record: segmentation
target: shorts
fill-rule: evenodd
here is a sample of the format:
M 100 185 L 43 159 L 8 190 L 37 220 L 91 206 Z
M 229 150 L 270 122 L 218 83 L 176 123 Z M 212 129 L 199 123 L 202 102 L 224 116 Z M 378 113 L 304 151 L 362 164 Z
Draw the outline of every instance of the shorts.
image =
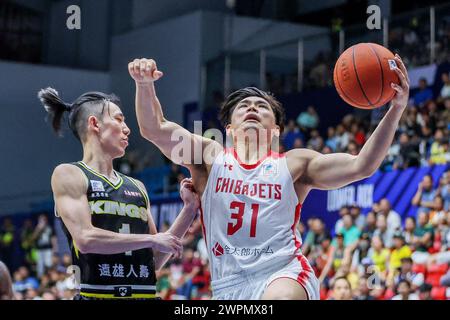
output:
M 319 287 L 320 289 L 320 283 L 306 258 L 302 255 L 294 258 L 289 262 L 283 265 L 273 265 L 258 272 L 252 272 L 244 271 L 218 280 L 212 281 L 213 299 L 218 300 L 257 300 L 261 299 L 267 287 L 275 280 L 281 278 L 289 278 L 298 282 L 306 291 L 309 300 L 320 300 Z

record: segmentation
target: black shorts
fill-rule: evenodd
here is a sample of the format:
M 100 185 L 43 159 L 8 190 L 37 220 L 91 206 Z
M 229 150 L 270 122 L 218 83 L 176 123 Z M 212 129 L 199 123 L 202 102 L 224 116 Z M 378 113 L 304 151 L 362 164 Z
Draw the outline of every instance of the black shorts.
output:
M 107 300 L 111 301 L 112 300 L 116 301 L 120 299 L 118 299 L 100 298 L 90 297 L 86 297 L 79 294 L 76 294 L 73 299 L 74 300 Z M 119 300 L 125 300 L 130 301 L 130 300 L 134 301 L 159 300 L 163 300 L 159 297 L 154 297 L 156 298 L 137 298 L 121 299 Z

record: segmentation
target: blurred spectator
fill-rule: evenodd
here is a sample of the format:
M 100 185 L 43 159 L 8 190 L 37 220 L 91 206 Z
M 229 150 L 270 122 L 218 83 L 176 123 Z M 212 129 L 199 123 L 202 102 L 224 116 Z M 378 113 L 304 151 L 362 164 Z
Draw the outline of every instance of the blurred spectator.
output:
M 410 248 L 406 244 L 401 231 L 397 231 L 393 237 L 393 249 L 390 255 L 389 268 L 392 276 L 394 276 L 397 269 L 402 266 L 402 259 L 406 258 L 410 258 L 412 253 Z
M 430 164 L 444 164 L 447 162 L 448 144 L 448 138 L 446 139 L 442 130 L 441 129 L 437 129 L 434 136 L 434 141 L 431 145 L 430 156 Z M 447 144 L 447 149 L 446 147 Z
M 419 299 L 422 300 L 433 300 L 431 296 L 432 287 L 431 285 L 427 283 L 423 283 L 419 288 Z
M 429 248 L 431 248 L 433 241 L 434 232 L 433 228 L 429 224 L 429 214 L 423 211 L 418 213 L 418 217 L 417 226 L 414 233 L 413 245 L 416 251 L 421 252 L 427 252 Z
M 354 244 L 358 240 L 361 233 L 361 232 L 355 225 L 352 216 L 349 214 L 347 214 L 343 216 L 343 228 L 340 229 L 339 233 L 343 234 L 344 238 L 344 245 L 346 246 Z
M 387 224 L 386 217 L 387 216 L 380 214 L 377 215 L 377 220 L 376 224 L 377 228 L 374 232 L 373 236 L 376 237 L 376 236 L 380 237 L 386 248 L 391 248 L 393 243 L 393 237 L 394 235 L 392 230 L 387 228 Z
M 302 249 L 302 250 L 306 257 L 310 253 L 308 252 L 315 250 L 316 247 L 320 244 L 319 240 L 324 237 L 326 236 L 327 232 L 325 228 L 325 226 L 323 222 L 320 218 L 313 218 L 308 221 L 309 232 L 308 230 Z
M 12 264 L 14 253 L 15 228 L 13 224 L 11 219 L 8 217 L 4 219 L 3 224 L 0 228 L 0 259 L 4 261 L 7 267 L 12 270 Z
M 336 127 L 336 134 L 335 138 L 337 147 L 336 151 L 341 152 L 342 152 L 347 149 L 348 144 L 350 140 L 350 136 L 348 132 L 345 129 L 344 125 L 340 124 Z
M 392 298 L 392 300 L 419 300 L 419 298 L 417 294 L 413 293 L 412 294 L 411 285 L 408 280 L 401 280 L 396 287 L 396 291 L 397 295 Z
M 450 208 L 450 170 L 449 170 L 443 174 L 440 180 L 439 186 L 437 192 L 439 194 L 440 194 L 444 202 L 444 210 L 449 212 Z
M 319 134 L 318 130 L 314 130 L 316 129 L 312 130 L 310 134 L 310 138 L 307 143 L 307 148 L 310 149 L 317 151 L 319 151 L 323 148 L 324 144 L 322 137 Z
M 427 174 L 423 178 L 418 187 L 417 191 L 412 200 L 412 204 L 419 207 L 417 212 L 428 212 L 435 207 L 434 206 L 433 200 L 435 196 L 435 192 L 433 189 L 433 179 L 431 175 Z
M 389 229 L 393 232 L 397 230 L 401 227 L 401 218 L 399 214 L 396 211 L 392 210 L 391 205 L 388 199 L 386 198 L 382 198 L 384 199 L 381 199 L 378 206 L 378 210 L 377 214 L 381 214 L 385 216 L 388 228 Z
M 299 128 L 310 129 L 316 129 L 319 123 L 319 118 L 317 113 L 314 107 L 312 106 L 308 106 L 307 111 L 301 112 L 299 115 L 297 119 L 297 124 L 301 127 Z
M 12 286 L 12 282 L 10 274 L 8 269 L 6 265 L 0 260 L 0 300 L 13 300 L 14 298 L 14 294 Z
M 399 138 L 399 156 L 394 166 L 396 168 L 401 168 L 405 169 L 411 167 L 420 165 L 420 159 L 419 144 L 420 142 L 415 135 L 411 137 L 406 133 L 402 133 Z
M 350 208 L 350 215 L 351 215 L 355 225 L 358 229 L 362 231 L 364 229 L 366 221 L 365 217 L 361 214 L 361 209 L 360 207 L 356 205 L 352 205 Z
M 356 297 L 356 300 L 375 300 L 377 299 L 373 296 L 372 296 L 370 292 L 372 290 L 368 287 L 369 281 L 370 280 L 366 277 L 362 277 L 359 282 L 358 293 Z
M 33 224 L 31 219 L 26 219 L 24 222 L 20 231 L 21 247 L 24 253 L 24 261 L 27 267 L 30 268 L 35 265 L 36 261 L 36 256 L 35 243 L 33 237 L 34 229 Z
M 440 94 L 437 100 L 439 102 L 443 102 L 444 99 L 449 98 L 450 98 L 450 80 L 449 73 L 447 72 L 443 72 L 441 78 L 443 85 L 440 91 Z
M 432 90 L 428 88 L 428 84 L 426 78 L 420 78 L 419 81 L 419 91 L 415 94 L 413 98 L 414 100 L 414 105 L 418 107 L 422 107 L 426 104 L 431 100 L 433 99 L 433 95 Z
M 340 231 L 343 227 L 343 217 L 350 214 L 350 209 L 348 206 L 344 206 L 340 208 L 339 213 L 340 218 L 336 221 L 334 231 L 335 235 L 336 234 L 340 233 Z
M 397 285 L 403 280 L 406 280 L 410 282 L 412 290 L 415 291 L 424 283 L 424 277 L 423 273 L 417 273 L 412 270 L 413 262 L 413 261 L 410 257 L 406 257 L 401 259 L 401 265 L 399 273 L 395 276 L 394 284 Z
M 384 247 L 382 239 L 378 236 L 373 236 L 371 243 L 371 248 L 369 249 L 368 256 L 372 261 L 377 271 L 383 278 L 386 273 L 388 266 L 389 259 L 390 255 L 390 251 Z
M 168 175 L 166 177 L 165 175 L 165 180 L 164 193 L 177 192 L 179 191 L 179 187 L 180 183 L 185 177 L 184 173 L 182 172 L 181 167 L 174 163 L 172 163 L 170 167 L 170 171 Z
M 299 139 L 304 140 L 304 135 L 296 125 L 294 120 L 290 119 L 283 134 L 283 139 L 282 137 L 283 144 L 286 150 L 290 150 L 293 149 L 295 140 L 298 138 Z
M 30 276 L 28 268 L 24 266 L 23 266 L 18 269 L 18 270 L 14 272 L 14 284 L 13 282 L 14 291 L 19 292 L 23 294 L 25 294 L 28 289 L 38 289 L 39 287 L 39 280 L 34 277 Z
M 372 237 L 376 229 L 376 216 L 375 212 L 371 211 L 370 211 L 366 214 L 365 219 L 365 221 L 364 226 L 362 230 L 365 233 L 369 234 L 369 235 L 372 239 Z
M 37 274 L 40 278 L 44 273 L 46 268 L 50 268 L 52 265 L 52 259 L 53 249 L 55 246 L 56 240 L 53 229 L 49 224 L 47 214 L 41 214 L 38 219 L 38 223 L 33 234 L 33 238 L 36 243 L 37 261 Z
M 350 283 L 345 277 L 338 277 L 333 280 L 331 290 L 332 290 L 331 297 L 329 300 L 352 300 L 352 291 Z
M 410 246 L 412 245 L 414 237 L 414 233 L 416 226 L 416 222 L 414 218 L 412 217 L 408 217 L 405 219 L 405 223 L 404 230 L 402 233 L 403 236 L 405 240 L 405 243 Z
M 334 127 L 328 127 L 327 134 L 327 138 L 325 142 L 325 145 L 329 147 L 333 152 L 336 152 L 337 148 L 337 144 L 338 142 L 336 136 L 336 131 Z

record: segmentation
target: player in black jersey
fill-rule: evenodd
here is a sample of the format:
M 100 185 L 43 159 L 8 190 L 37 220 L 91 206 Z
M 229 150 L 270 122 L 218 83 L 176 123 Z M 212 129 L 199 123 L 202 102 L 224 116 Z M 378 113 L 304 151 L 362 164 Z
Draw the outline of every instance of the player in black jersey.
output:
M 182 248 L 180 239 L 184 236 L 196 215 L 199 205 L 199 199 L 193 190 L 191 179 L 182 180 L 180 195 L 185 205 L 171 227 L 166 233 L 157 233 L 150 211 L 150 204 L 144 184 L 113 169 L 113 159 L 122 157 L 128 144 L 128 136 L 130 132 L 120 108 L 120 101 L 116 96 L 97 92 L 89 92 L 82 95 L 71 104 L 65 103 L 54 89 L 48 88 L 40 91 L 38 95 L 50 117 L 55 132 L 61 133 L 61 123 L 64 113 L 68 112 L 69 127 L 83 145 L 83 160 L 75 163 L 58 165 L 54 170 L 51 181 L 55 204 L 55 213 L 62 218 L 72 251 L 73 263 L 79 268 L 80 282 L 80 292 L 77 299 L 151 299 L 156 297 L 155 287 L 156 283 L 155 271 L 162 267 L 172 254 L 180 256 Z

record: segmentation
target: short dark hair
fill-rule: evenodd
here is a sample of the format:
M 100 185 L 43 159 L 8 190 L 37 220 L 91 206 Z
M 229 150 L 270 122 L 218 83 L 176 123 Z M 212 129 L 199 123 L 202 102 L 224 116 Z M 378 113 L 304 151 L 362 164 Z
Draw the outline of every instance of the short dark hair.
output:
M 268 102 L 274 112 L 276 124 L 280 127 L 280 133 L 282 133 L 284 129 L 285 116 L 285 112 L 283 107 L 281 103 L 276 99 L 272 93 L 261 90 L 255 87 L 246 87 L 233 92 L 227 96 L 221 107 L 219 115 L 219 119 L 225 128 L 231 121 L 231 116 L 237 104 L 242 100 L 248 97 L 254 96 L 262 98 Z
M 106 105 L 109 113 L 109 102 L 112 102 L 120 107 L 120 99 L 114 94 L 107 94 L 95 91 L 85 93 L 80 96 L 72 103 L 67 103 L 62 100 L 56 90 L 50 87 L 39 90 L 38 97 L 48 113 L 52 122 L 52 127 L 57 134 L 61 135 L 61 123 L 64 112 L 68 112 L 68 124 L 75 137 L 81 141 L 83 140 L 86 132 L 86 127 L 85 123 L 89 116 L 93 115 L 98 117 L 102 116 Z

